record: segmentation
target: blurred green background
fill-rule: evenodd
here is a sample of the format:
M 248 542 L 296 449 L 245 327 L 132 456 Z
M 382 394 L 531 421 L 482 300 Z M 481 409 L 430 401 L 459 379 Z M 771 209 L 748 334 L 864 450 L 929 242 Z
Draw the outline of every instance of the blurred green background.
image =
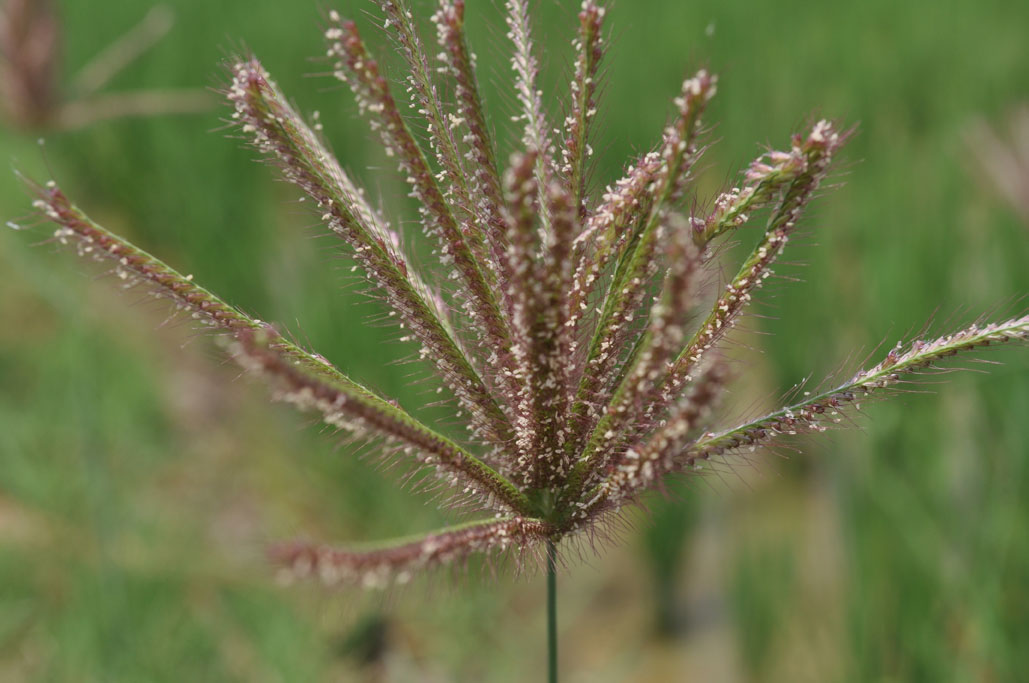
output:
M 544 671 L 542 577 L 477 567 L 438 573 L 385 595 L 277 585 L 263 558 L 265 543 L 290 536 L 359 541 L 431 529 L 446 520 L 428 498 L 399 489 L 393 478 L 266 394 L 181 323 L 162 325 L 168 311 L 96 274 L 101 270 L 38 242 L 49 233 L 44 228 L 0 234 L 0 681 L 541 680 Z M 562 669 L 567 681 L 1017 681 L 1029 667 L 1029 354 L 1005 348 L 982 356 L 1002 363 L 866 409 L 858 428 L 800 441 L 796 451 L 757 455 L 722 477 L 686 480 L 652 502 L 650 514 L 632 513 L 620 543 L 571 562 L 560 578 Z M 696 186 L 701 199 L 721 189 L 765 145 L 782 146 L 815 115 L 861 124 L 835 177 L 841 187 L 817 200 L 781 273 L 802 279 L 771 286 L 741 342 L 741 380 L 732 400 L 739 410 L 759 410 L 799 380 L 851 369 L 874 346 L 912 334 L 935 314 L 934 330 L 961 324 L 984 310 L 997 316 L 1022 310 L 1029 287 L 1029 230 L 983 181 L 965 137 L 975 119 L 997 122 L 1029 95 L 1029 5 L 1008 0 L 838 3 L 623 0 L 613 8 L 594 190 L 616 178 L 624 161 L 655 142 L 683 75 L 706 64 L 723 79 L 708 117 L 714 141 Z M 376 310 L 357 295 L 337 249 L 272 173 L 221 131 L 221 103 L 208 114 L 112 120 L 69 133 L 0 127 L 3 161 L 36 177 L 54 176 L 93 216 L 262 319 L 280 321 L 351 374 L 412 406 L 426 400 L 427 389 L 409 383 L 411 366 L 388 364 L 406 350 L 383 342 L 392 333 L 366 323 Z M 172 33 L 115 79 L 107 91 L 218 85 L 220 59 L 244 46 L 254 51 L 304 111 L 318 110 L 343 164 L 391 208 L 404 205 L 395 172 L 374 145 L 347 92 L 319 77 L 321 3 L 175 1 Z M 62 73 L 69 76 L 147 13 L 146 0 L 65 1 L 60 6 L 64 30 Z M 474 2 L 467 13 L 486 94 L 499 134 L 510 139 L 507 54 L 495 3 Z M 565 84 L 578 0 L 542 0 L 536 16 L 549 94 Z M 0 185 L 0 219 L 25 217 L 29 201 L 11 173 Z M 361 20 L 370 5 L 356 0 L 338 7 Z

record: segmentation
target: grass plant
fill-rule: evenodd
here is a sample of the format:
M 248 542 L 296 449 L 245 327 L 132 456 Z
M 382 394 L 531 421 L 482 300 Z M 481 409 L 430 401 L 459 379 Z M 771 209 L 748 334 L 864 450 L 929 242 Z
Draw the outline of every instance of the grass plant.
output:
M 506 2 L 520 145 L 513 151 L 499 149 L 480 94 L 473 56 L 465 36 L 464 2 L 442 0 L 433 16 L 437 46 L 427 48 L 405 3 L 383 0 L 384 26 L 405 61 L 406 80 L 398 91 L 384 76 L 354 23 L 330 12 L 325 36 L 330 75 L 346 84 L 416 200 L 422 237 L 406 235 L 372 203 L 328 148 L 317 120 L 301 118 L 255 56 L 231 59 L 226 94 L 236 130 L 297 189 L 325 229 L 342 240 L 368 283 L 367 294 L 387 307 L 401 345 L 430 370 L 463 429 L 425 422 L 394 399 L 372 390 L 278 328 L 237 308 L 89 217 L 53 183 L 30 184 L 40 216 L 57 225 L 53 240 L 106 263 L 126 288 L 143 288 L 195 320 L 247 371 L 268 381 L 276 397 L 314 413 L 355 441 L 374 442 L 386 458 L 405 464 L 417 482 L 440 492 L 441 502 L 466 516 L 460 523 L 419 537 L 353 547 L 296 541 L 272 547 L 272 560 L 290 575 L 379 588 L 476 554 L 505 554 L 547 571 L 550 677 L 556 679 L 556 574 L 564 558 L 603 543 L 622 510 L 672 476 L 719 471 L 758 448 L 842 424 L 863 402 L 902 392 L 960 352 L 1029 339 L 1029 316 L 977 322 L 941 336 L 915 336 L 849 376 L 802 389 L 783 407 L 735 423 L 718 419 L 717 405 L 735 372 L 724 351 L 797 230 L 804 211 L 824 185 L 849 131 L 823 118 L 751 162 L 734 185 L 710 197 L 699 197 L 691 181 L 710 138 L 703 119 L 718 79 L 704 68 L 684 81 L 659 140 L 599 194 L 588 191 L 600 68 L 606 37 L 604 6 L 583 2 L 574 44 L 575 58 L 560 126 L 550 119 L 540 91 L 538 59 L 527 2 Z M 719 275 L 725 241 L 752 237 L 757 239 L 734 273 Z M 439 264 L 430 268 L 415 258 L 409 245 L 420 238 L 431 244 Z

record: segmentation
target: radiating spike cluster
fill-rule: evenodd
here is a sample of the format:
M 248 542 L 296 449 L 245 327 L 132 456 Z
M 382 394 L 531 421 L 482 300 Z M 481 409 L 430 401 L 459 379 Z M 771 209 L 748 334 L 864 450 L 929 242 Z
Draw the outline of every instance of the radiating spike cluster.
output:
M 506 0 L 521 149 L 500 151 L 492 137 L 466 38 L 464 0 L 441 0 L 432 18 L 440 50 L 432 64 L 403 0 L 380 0 L 387 28 L 407 64 L 407 86 L 421 122 L 410 127 L 354 23 L 331 12 L 326 36 L 333 75 L 348 84 L 389 156 L 395 157 L 443 266 L 422 279 L 399 247 L 402 242 L 253 58 L 234 61 L 227 93 L 234 119 L 251 144 L 314 202 L 323 224 L 345 242 L 377 294 L 456 398 L 471 443 L 457 443 L 262 323 L 236 309 L 153 257 L 94 223 L 53 185 L 31 185 L 40 216 L 57 224 L 54 240 L 111 264 L 118 280 L 145 286 L 215 332 L 242 365 L 267 379 L 281 398 L 361 438 L 378 440 L 414 467 L 429 467 L 443 484 L 496 516 L 376 547 L 345 549 L 301 543 L 276 547 L 272 557 L 291 575 L 378 586 L 478 552 L 529 551 L 585 530 L 675 473 L 801 432 L 821 431 L 841 420 L 841 411 L 867 397 L 879 395 L 955 354 L 1001 343 L 1029 341 L 1029 316 L 969 327 L 951 335 L 894 348 L 882 362 L 834 388 L 745 423 L 722 429 L 709 417 L 728 380 L 720 350 L 789 241 L 847 136 L 829 121 L 819 121 L 782 151 L 768 151 L 750 164 L 738 185 L 713 198 L 694 196 L 691 172 L 703 149 L 701 116 L 715 91 L 716 79 L 704 69 L 685 81 L 660 141 L 594 198 L 587 182 L 591 124 L 594 119 L 605 7 L 595 0 L 582 2 L 571 78 L 559 154 L 550 145 L 527 0 Z M 719 237 L 740 231 L 762 209 L 769 221 L 735 275 L 715 292 L 712 308 L 695 316 L 701 286 Z M 427 131 L 425 148 L 412 130 Z

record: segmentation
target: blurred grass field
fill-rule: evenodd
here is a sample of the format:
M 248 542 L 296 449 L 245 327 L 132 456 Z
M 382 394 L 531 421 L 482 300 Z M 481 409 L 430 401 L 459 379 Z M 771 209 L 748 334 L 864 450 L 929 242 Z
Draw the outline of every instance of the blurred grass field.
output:
M 42 245 L 44 229 L 0 234 L 0 681 L 540 680 L 543 673 L 542 577 L 479 567 L 436 574 L 384 595 L 277 585 L 262 556 L 267 542 L 298 535 L 331 540 L 365 540 L 432 529 L 447 518 L 424 496 L 412 494 L 301 415 L 274 404 L 182 323 L 163 325 L 167 311 L 97 275 L 98 268 Z M 865 410 L 858 428 L 803 440 L 787 460 L 766 453 L 722 479 L 683 481 L 670 503 L 659 498 L 617 545 L 570 564 L 560 578 L 562 666 L 567 681 L 1018 681 L 1029 667 L 1029 353 L 1005 348 L 981 356 L 1002 363 Z M 757 409 L 800 380 L 852 368 L 871 348 L 914 333 L 933 316 L 938 332 L 988 310 L 998 316 L 1024 307 L 1029 285 L 1029 231 L 980 179 L 963 134 L 978 116 L 994 122 L 1029 96 L 1029 5 L 1005 0 L 841 3 L 624 0 L 613 5 L 594 190 L 616 178 L 624 162 L 656 141 L 683 74 L 705 64 L 721 74 L 720 88 L 706 121 L 716 125 L 697 189 L 703 198 L 722 188 L 764 145 L 781 146 L 814 115 L 861 124 L 836 178 L 842 185 L 817 201 L 781 273 L 801 279 L 768 288 L 741 358 L 747 364 L 733 402 Z M 376 310 L 355 292 L 335 244 L 322 236 L 291 191 L 220 130 L 223 107 L 208 114 L 110 121 L 71 134 L 0 129 L 3 160 L 37 178 L 51 173 L 92 216 L 259 317 L 281 322 L 348 372 L 410 406 L 428 400 L 426 386 L 412 385 L 390 332 L 366 323 Z M 243 46 L 254 51 L 303 111 L 318 110 L 342 164 L 392 208 L 404 204 L 395 172 L 370 139 L 348 94 L 320 77 L 320 6 L 175 0 L 176 26 L 168 37 L 113 82 L 109 90 L 217 85 L 220 59 Z M 144 0 L 62 3 L 69 75 L 146 13 Z M 494 3 L 469 3 L 470 34 L 498 132 L 509 138 L 506 47 Z M 549 94 L 565 80 L 578 1 L 542 0 L 537 17 Z M 11 173 L 0 185 L 0 219 L 20 219 L 30 203 Z M 354 0 L 338 8 L 360 19 L 369 5 Z

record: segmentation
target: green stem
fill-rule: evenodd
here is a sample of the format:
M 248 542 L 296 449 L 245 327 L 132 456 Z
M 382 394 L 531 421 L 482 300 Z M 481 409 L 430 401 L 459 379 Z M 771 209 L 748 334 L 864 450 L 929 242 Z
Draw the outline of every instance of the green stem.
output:
M 558 683 L 557 621 L 556 588 L 556 544 L 548 539 L 546 546 L 547 578 L 547 622 L 548 644 L 548 683 Z

